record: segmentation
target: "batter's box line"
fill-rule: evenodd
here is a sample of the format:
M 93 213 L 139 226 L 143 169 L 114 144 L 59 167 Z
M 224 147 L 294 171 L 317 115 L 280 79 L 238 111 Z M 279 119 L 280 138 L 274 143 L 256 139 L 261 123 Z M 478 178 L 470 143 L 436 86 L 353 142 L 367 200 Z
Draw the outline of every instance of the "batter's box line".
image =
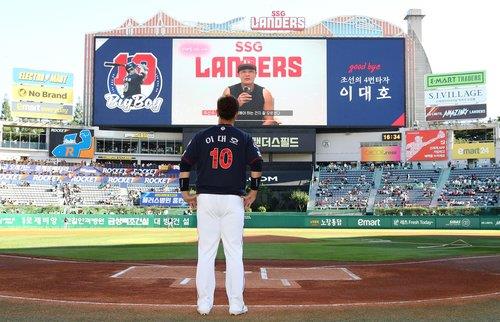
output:
M 350 269 L 345 268 L 339 268 L 351 277 L 352 279 L 357 280 L 361 280 L 361 278 L 349 270 Z
M 196 269 L 196 266 L 182 266 L 162 265 L 143 265 L 139 266 L 131 266 L 110 276 L 110 278 L 125 278 L 122 276 L 130 271 L 138 268 L 142 269 L 143 268 L 175 268 Z M 139 279 L 144 279 L 148 277 L 141 277 L 143 276 L 137 277 L 128 277 L 126 278 Z M 244 271 L 244 274 L 250 274 L 253 272 L 251 271 Z M 226 270 L 221 273 L 226 274 Z M 193 278 L 188 278 L 188 282 L 190 281 L 189 280 Z M 153 277 L 151 278 L 155 278 L 157 277 Z
M 111 276 L 111 278 L 120 278 L 120 276 L 126 273 L 131 270 L 136 268 L 136 266 L 131 266 L 126 269 L 119 272 Z
M 348 275 L 354 280 L 359 280 L 363 279 L 348 269 L 343 267 L 330 267 L 333 269 L 339 269 L 341 270 Z M 287 270 L 306 269 L 325 269 L 325 267 L 297 267 L 293 268 L 285 267 L 278 267 L 273 269 Z M 261 267 L 260 270 L 261 279 L 263 280 L 267 280 L 269 279 L 268 275 L 267 268 Z M 284 286 L 286 286 L 284 280 L 288 283 L 288 279 L 281 279 L 283 283 Z

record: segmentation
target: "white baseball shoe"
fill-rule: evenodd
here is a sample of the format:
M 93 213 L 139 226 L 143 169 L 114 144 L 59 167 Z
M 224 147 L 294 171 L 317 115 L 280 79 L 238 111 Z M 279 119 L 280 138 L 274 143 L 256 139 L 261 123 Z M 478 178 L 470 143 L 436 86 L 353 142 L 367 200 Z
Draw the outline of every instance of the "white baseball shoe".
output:
M 200 315 L 208 315 L 210 313 L 211 309 L 211 307 L 198 307 L 197 310 Z
M 239 309 L 234 309 L 230 308 L 229 311 L 230 315 L 239 315 L 244 314 L 248 312 L 248 310 L 247 306 L 244 305 L 243 308 L 242 308 L 238 310 Z

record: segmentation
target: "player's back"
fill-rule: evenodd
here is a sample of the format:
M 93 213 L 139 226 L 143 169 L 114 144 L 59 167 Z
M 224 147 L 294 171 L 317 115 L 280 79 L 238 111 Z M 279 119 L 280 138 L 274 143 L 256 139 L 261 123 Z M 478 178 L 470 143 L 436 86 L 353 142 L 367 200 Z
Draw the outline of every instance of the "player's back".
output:
M 246 179 L 246 166 L 255 158 L 260 158 L 260 154 L 254 145 L 250 135 L 230 125 L 223 124 L 221 125 L 213 126 L 196 134 L 186 151 L 185 157 L 195 159 L 197 175 L 197 193 L 226 194 L 244 195 Z

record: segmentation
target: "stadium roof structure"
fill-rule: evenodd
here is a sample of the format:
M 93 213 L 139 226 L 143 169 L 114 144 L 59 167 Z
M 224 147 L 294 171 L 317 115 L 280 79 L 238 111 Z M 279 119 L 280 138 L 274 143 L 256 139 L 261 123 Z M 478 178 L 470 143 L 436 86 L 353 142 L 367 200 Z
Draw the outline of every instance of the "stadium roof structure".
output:
M 131 18 L 129 18 L 118 27 L 112 30 L 90 33 L 96 35 L 123 36 L 182 36 L 187 35 L 212 36 L 279 37 L 404 37 L 406 33 L 399 27 L 386 21 L 366 16 L 341 16 L 325 19 L 320 22 L 300 30 L 292 30 L 284 32 L 264 32 L 250 29 L 249 17 L 237 17 L 224 22 L 182 22 L 170 16 L 163 12 L 159 12 L 142 24 Z

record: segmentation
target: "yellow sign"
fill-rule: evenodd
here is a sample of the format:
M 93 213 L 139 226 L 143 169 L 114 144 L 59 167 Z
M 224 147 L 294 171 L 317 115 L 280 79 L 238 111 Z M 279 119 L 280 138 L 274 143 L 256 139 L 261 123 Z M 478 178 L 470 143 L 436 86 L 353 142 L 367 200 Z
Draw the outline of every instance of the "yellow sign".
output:
M 23 118 L 50 119 L 65 120 L 69 121 L 73 120 L 73 107 L 69 105 L 53 104 L 47 103 L 25 102 L 12 102 L 11 111 L 12 117 Z
M 21 101 L 42 102 L 50 103 L 69 104 L 73 104 L 73 88 L 68 88 L 46 87 L 40 86 L 18 85 L 13 85 L 13 100 Z
M 126 138 L 131 138 L 148 139 L 154 139 L 154 133 L 140 132 L 136 132 L 138 133 L 125 133 L 124 136 Z
M 129 156 L 123 156 L 105 155 L 101 155 L 100 154 L 99 159 L 112 160 L 135 160 L 135 157 Z
M 495 147 L 493 142 L 487 142 L 485 143 L 454 143 L 452 151 L 452 159 L 484 159 L 495 158 Z

